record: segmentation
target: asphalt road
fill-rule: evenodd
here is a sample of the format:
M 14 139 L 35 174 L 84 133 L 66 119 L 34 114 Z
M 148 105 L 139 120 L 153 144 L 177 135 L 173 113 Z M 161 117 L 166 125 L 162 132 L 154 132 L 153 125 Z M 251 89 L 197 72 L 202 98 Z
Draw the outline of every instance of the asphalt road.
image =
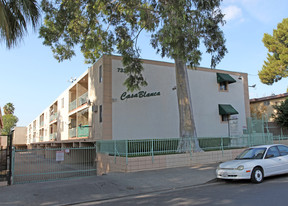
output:
M 284 206 L 288 205 L 288 175 L 279 176 L 265 179 L 263 183 L 259 184 L 253 184 L 248 181 L 233 181 L 231 182 L 219 181 L 198 186 L 174 189 L 175 190 L 169 190 L 156 193 L 146 194 L 135 196 L 129 196 L 124 198 L 120 198 L 77 204 L 83 206 L 93 205 L 110 206 L 114 205 L 121 206 L 134 205 L 145 206 L 143 205 L 172 206 L 178 205 L 180 206 L 191 205 L 204 206 L 202 205 L 217 206 L 221 205 L 246 206 L 252 205 L 271 206 Z

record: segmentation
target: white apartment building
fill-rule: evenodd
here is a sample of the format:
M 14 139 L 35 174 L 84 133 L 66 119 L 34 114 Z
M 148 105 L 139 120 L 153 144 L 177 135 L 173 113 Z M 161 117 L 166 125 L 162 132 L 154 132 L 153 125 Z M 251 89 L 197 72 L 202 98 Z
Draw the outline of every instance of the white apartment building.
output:
M 143 60 L 144 69 L 143 75 L 149 85 L 134 93 L 128 92 L 123 83 L 126 78 L 120 56 L 108 56 L 104 55 L 68 88 L 37 117 L 27 126 L 27 144 L 45 146 L 63 146 L 92 144 L 99 140 L 141 139 L 156 138 L 172 138 L 179 137 L 179 119 L 176 86 L 175 67 L 173 63 L 169 63 L 149 60 Z M 247 73 L 226 71 L 206 68 L 188 69 L 188 72 L 196 129 L 198 137 L 226 137 L 231 135 L 240 136 L 246 128 L 246 117 L 250 116 Z

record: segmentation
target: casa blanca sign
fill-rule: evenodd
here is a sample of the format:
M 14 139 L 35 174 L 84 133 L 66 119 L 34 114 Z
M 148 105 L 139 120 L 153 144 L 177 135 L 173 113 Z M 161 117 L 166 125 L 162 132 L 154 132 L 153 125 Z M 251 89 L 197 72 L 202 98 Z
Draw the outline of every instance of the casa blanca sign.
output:
M 126 100 L 130 99 L 141 98 L 139 99 L 144 98 L 151 97 L 160 96 L 160 91 L 152 92 L 142 91 L 138 91 L 140 92 L 134 93 L 123 92 L 120 97 L 121 100 Z M 117 68 L 117 72 L 121 73 L 125 73 L 125 69 L 123 68 Z
M 157 92 L 153 92 L 141 91 L 137 92 L 139 93 L 134 93 L 130 94 L 126 92 L 123 92 L 120 97 L 121 100 L 125 100 L 135 98 L 145 98 L 149 97 L 160 96 L 160 92 L 159 91 Z

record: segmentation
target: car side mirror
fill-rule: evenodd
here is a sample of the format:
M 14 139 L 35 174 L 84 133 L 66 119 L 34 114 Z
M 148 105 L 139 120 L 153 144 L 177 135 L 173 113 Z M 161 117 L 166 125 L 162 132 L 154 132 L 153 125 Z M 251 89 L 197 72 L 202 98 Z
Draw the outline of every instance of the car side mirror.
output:
M 274 157 L 274 154 L 267 154 L 265 158 L 266 159 Z

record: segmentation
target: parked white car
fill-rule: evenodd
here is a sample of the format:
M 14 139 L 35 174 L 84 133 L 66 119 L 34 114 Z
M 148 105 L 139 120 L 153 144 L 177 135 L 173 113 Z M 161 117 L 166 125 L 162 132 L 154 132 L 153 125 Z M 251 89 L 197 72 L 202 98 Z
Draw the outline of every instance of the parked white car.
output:
M 216 171 L 217 178 L 229 180 L 230 179 L 235 179 L 233 180 L 242 179 L 250 179 L 254 183 L 261 183 L 264 177 L 288 173 L 288 147 L 284 145 L 276 144 L 271 145 L 264 145 L 260 146 L 252 147 L 243 151 L 235 160 L 224 162 L 219 165 Z

